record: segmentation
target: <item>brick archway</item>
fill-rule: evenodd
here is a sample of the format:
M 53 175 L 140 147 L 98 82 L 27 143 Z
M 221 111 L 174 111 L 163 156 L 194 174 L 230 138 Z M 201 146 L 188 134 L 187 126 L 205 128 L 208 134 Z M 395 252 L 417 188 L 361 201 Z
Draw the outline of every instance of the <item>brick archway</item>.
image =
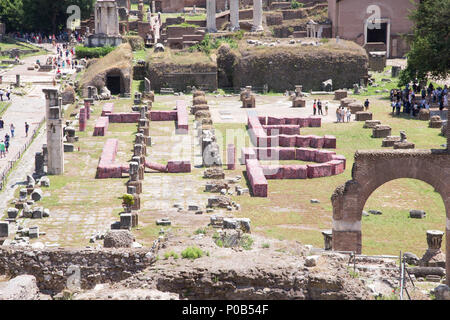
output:
M 379 187 L 387 182 L 401 178 L 409 178 L 421 180 L 431 185 L 442 197 L 446 211 L 446 272 L 450 275 L 450 152 L 446 150 L 381 150 L 377 151 L 356 151 L 355 160 L 352 170 L 352 179 L 336 189 L 331 199 L 333 206 L 333 241 L 332 245 L 333 250 L 352 251 L 360 253 L 362 248 L 361 233 L 361 221 L 363 208 L 370 195 Z M 449 278 L 446 283 L 450 283 Z

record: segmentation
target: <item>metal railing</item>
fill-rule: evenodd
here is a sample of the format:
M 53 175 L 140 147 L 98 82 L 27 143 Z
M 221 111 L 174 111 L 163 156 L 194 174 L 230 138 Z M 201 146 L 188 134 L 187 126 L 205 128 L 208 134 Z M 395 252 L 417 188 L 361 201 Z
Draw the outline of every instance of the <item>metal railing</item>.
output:
M 18 152 L 16 152 L 16 153 L 11 160 L 9 160 L 7 165 L 2 171 L 0 174 L 0 190 L 1 192 L 6 185 L 7 181 L 7 179 L 9 174 L 12 170 L 17 162 L 21 159 L 22 155 L 26 152 L 28 148 L 31 144 L 37 135 L 40 129 L 45 121 L 45 117 L 43 117 L 36 128 L 33 131 L 29 138 L 25 143 L 26 144 L 22 145 Z

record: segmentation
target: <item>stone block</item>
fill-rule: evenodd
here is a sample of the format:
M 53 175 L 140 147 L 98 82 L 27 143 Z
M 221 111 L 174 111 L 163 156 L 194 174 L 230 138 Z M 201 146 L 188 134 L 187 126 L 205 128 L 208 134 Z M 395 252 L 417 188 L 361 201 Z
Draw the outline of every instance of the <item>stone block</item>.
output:
M 357 114 L 356 115 L 355 120 L 358 121 L 363 121 L 372 120 L 373 114 L 372 116 L 372 112 L 360 111 L 355 113 Z
M 296 151 L 296 160 L 305 161 L 315 161 L 315 158 L 317 150 L 316 149 L 306 148 L 297 148 Z
M 321 122 L 322 118 L 320 117 L 316 117 L 313 116 L 309 117 L 309 127 L 321 127 Z
M 307 177 L 307 166 L 305 165 L 287 165 L 283 166 L 283 174 L 282 179 L 306 179 Z
M 295 160 L 296 156 L 296 149 L 294 148 L 279 148 L 278 151 L 278 159 L 281 160 Z
M 401 142 L 395 142 L 393 146 L 394 149 L 413 149 L 415 148 L 415 144 L 407 141 L 403 142 L 399 141 Z
M 310 147 L 311 142 L 311 138 L 310 136 L 306 136 L 296 135 L 296 140 L 295 145 L 296 147 L 305 148 Z
M 264 175 L 266 179 L 283 179 L 283 167 L 278 165 L 262 165 L 261 167 Z
M 335 153 L 334 151 L 324 150 L 317 150 L 317 152 L 315 154 L 315 159 L 314 161 L 318 163 L 324 163 L 332 160 L 332 156 L 336 154 Z
M 345 170 L 345 162 L 341 160 L 332 160 L 326 163 L 331 165 L 332 176 L 333 175 L 337 175 L 343 173 Z
M 0 221 L 0 238 L 5 238 L 9 236 L 9 224 L 8 222 Z
M 308 178 L 315 178 L 331 176 L 332 174 L 332 165 L 327 163 L 324 163 L 320 164 L 308 164 L 307 166 L 307 170 Z
M 267 117 L 267 125 L 280 125 L 285 124 L 285 119 L 281 117 L 269 117 L 271 116 Z
M 94 131 L 93 135 L 96 136 L 105 136 L 106 133 L 108 128 L 109 122 L 109 118 L 107 117 L 102 116 L 97 119 L 94 129 Z
M 386 125 L 377 125 L 373 130 L 372 137 L 375 138 L 385 138 L 391 135 L 391 127 Z
M 310 147 L 318 149 L 323 148 L 324 144 L 324 137 L 317 136 L 313 135 L 310 135 Z
M 410 218 L 421 219 L 425 218 L 426 216 L 426 212 L 422 210 L 410 210 Z
M 178 161 L 170 160 L 172 161 L 168 161 L 167 168 L 167 172 L 172 173 L 184 173 L 191 172 L 191 165 L 190 161 Z
M 34 226 L 29 228 L 29 237 L 30 239 L 39 238 L 39 228 L 38 226 Z
M 336 137 L 331 135 L 325 135 L 324 138 L 323 148 L 332 149 L 336 149 L 337 144 Z
M 389 136 L 384 139 L 383 139 L 382 143 L 382 147 L 393 147 L 396 142 L 400 142 L 401 141 L 401 137 L 399 136 Z
M 336 160 L 343 161 L 344 169 L 345 171 L 346 165 L 346 160 L 345 156 L 341 155 L 333 155 L 332 158 L 332 160 Z
M 377 125 L 381 125 L 381 121 L 379 120 L 366 120 L 364 125 L 363 128 L 368 128 L 372 129 Z
M 336 90 L 334 93 L 334 100 L 341 100 L 345 98 L 347 98 L 348 93 L 347 92 L 346 90 Z
M 44 210 L 43 207 L 37 207 L 33 209 L 32 215 L 32 219 L 42 219 L 43 217 Z
M 126 229 L 130 230 L 132 226 L 132 217 L 131 213 L 123 213 L 121 214 L 120 215 L 120 228 L 122 229 Z
M 300 127 L 301 128 L 306 127 L 310 127 L 310 118 L 298 118 L 298 124 Z
M 13 219 L 14 219 L 18 216 L 19 210 L 16 208 L 8 208 L 7 211 L 8 218 Z
M 348 108 L 349 108 L 352 114 L 356 114 L 358 112 L 363 112 L 364 110 L 364 105 L 358 102 L 353 102 L 349 104 L 348 103 Z
M 253 195 L 257 197 L 267 197 L 268 188 L 268 184 L 261 167 L 259 164 L 258 160 L 254 159 L 249 159 L 246 163 L 246 169 L 250 184 L 252 187 Z
M 43 193 L 41 189 L 39 188 L 36 189 L 35 188 L 31 195 L 31 199 L 36 202 L 41 200 L 43 195 Z
M 295 147 L 296 145 L 296 136 L 294 135 L 280 135 L 278 136 L 279 142 L 279 146 L 282 147 Z

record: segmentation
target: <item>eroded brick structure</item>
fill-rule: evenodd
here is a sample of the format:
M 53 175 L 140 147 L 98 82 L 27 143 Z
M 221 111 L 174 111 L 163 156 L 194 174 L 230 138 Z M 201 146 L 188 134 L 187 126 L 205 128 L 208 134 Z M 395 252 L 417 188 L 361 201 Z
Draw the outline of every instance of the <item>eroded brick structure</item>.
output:
M 382 150 L 368 151 L 356 151 L 355 160 L 352 171 L 352 179 L 336 189 L 332 196 L 333 212 L 333 237 L 332 244 L 333 250 L 352 251 L 360 254 L 362 250 L 361 219 L 363 208 L 370 195 L 379 187 L 389 181 L 401 178 L 409 178 L 421 180 L 431 185 L 442 197 L 446 210 L 446 269 L 448 275 L 450 271 L 450 165 L 449 138 L 447 138 L 447 150 L 398 150 L 386 151 Z M 449 278 L 446 283 L 450 283 Z

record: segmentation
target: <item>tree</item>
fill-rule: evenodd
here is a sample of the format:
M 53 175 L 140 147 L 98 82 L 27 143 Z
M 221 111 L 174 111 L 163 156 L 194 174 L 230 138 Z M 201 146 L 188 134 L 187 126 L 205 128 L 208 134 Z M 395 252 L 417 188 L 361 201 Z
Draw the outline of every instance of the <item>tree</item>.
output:
M 67 14 L 67 8 L 72 5 L 76 5 L 80 7 L 82 20 L 88 18 L 93 11 L 95 0 L 6 0 L 0 0 L 0 15 L 5 23 L 8 31 L 37 32 L 52 33 L 56 33 L 65 29 L 67 20 L 70 14 Z
M 443 79 L 447 78 L 450 61 L 450 0 L 423 0 L 418 3 L 409 18 L 415 23 L 413 38 L 411 44 L 411 49 L 407 56 L 407 67 L 401 72 L 399 85 L 404 85 L 416 79 L 420 80 L 426 80 L 430 77 L 434 79 Z

